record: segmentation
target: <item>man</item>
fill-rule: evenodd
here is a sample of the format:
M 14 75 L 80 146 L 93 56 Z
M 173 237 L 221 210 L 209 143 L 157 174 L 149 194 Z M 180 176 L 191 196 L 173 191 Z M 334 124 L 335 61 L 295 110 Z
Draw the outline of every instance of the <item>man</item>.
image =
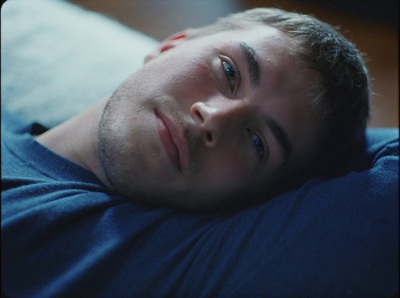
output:
M 225 210 L 244 201 L 257 202 L 256 198 L 265 199 L 314 175 L 336 175 L 340 164 L 345 164 L 344 154 L 362 145 L 368 106 L 368 78 L 360 57 L 354 47 L 331 29 L 309 17 L 268 9 L 260 9 L 232 16 L 211 27 L 184 31 L 168 39 L 153 53 L 147 57 L 144 67 L 125 81 L 115 93 L 75 118 L 49 131 L 36 124 L 28 125 L 5 113 L 2 122 L 2 289 L 10 297 L 216 297 L 364 296 L 389 296 L 398 290 L 397 267 L 398 235 L 394 176 L 396 172 L 394 143 L 384 151 L 376 147 L 377 157 L 362 155 L 375 164 L 374 168 L 353 167 L 353 172 L 337 179 L 315 179 L 296 191 L 284 194 L 262 205 L 226 215 L 180 211 L 175 208 L 159 208 L 159 205 L 193 209 L 218 208 Z M 385 177 L 377 173 L 386 168 Z
M 182 208 L 199 209 L 239 204 L 245 199 L 263 197 L 287 189 L 316 173 L 315 166 L 326 162 L 342 156 L 341 152 L 358 147 L 363 137 L 368 112 L 369 92 L 368 76 L 360 56 L 355 47 L 329 26 L 315 19 L 274 9 L 257 9 L 223 19 L 215 25 L 201 29 L 184 31 L 165 40 L 156 51 L 147 57 L 145 65 L 122 84 L 109 99 L 101 101 L 95 106 L 67 122 L 38 136 L 37 141 L 51 150 L 95 174 L 108 188 L 130 199 L 151 203 Z M 347 148 L 336 148 L 335 143 L 349 144 Z

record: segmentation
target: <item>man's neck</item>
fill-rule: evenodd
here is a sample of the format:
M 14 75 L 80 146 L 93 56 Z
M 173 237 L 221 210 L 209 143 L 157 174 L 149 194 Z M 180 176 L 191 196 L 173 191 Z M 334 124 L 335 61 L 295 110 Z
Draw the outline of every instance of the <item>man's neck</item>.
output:
M 51 150 L 86 169 L 93 173 L 105 184 L 110 188 L 110 186 L 101 168 L 98 150 L 98 129 L 105 105 L 106 105 L 108 98 L 107 98 L 100 101 L 80 114 L 53 128 L 43 134 L 36 137 L 37 141 Z

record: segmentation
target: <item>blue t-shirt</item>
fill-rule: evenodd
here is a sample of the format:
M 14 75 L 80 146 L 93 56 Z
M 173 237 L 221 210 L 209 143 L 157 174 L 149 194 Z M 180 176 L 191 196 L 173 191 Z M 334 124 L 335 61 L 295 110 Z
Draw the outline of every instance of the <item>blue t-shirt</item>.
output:
M 231 215 L 195 214 L 164 208 L 158 208 L 129 201 L 110 192 L 93 174 L 52 152 L 35 141 L 32 135 L 42 133 L 44 128 L 36 124 L 27 124 L 2 110 L 2 291 L 9 297 L 270 297 L 297 296 L 319 297 L 374 296 L 390 296 L 398 291 L 398 138 L 395 131 L 383 132 L 384 137 L 376 138 L 368 154 L 373 167 L 331 181 L 313 180 L 298 190 L 280 196 L 264 204 Z

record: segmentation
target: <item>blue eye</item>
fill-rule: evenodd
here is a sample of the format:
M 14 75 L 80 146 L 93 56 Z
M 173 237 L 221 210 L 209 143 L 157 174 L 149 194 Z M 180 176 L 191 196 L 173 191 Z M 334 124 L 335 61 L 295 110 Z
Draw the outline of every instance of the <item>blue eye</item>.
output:
M 265 146 L 262 140 L 258 135 L 251 131 L 250 130 L 251 139 L 252 137 L 253 144 L 259 156 L 260 161 L 262 161 L 264 157 L 265 153 Z
M 237 83 L 238 77 L 238 69 L 230 64 L 229 62 L 225 61 L 222 62 L 225 74 L 227 78 L 232 92 L 235 90 L 235 87 Z

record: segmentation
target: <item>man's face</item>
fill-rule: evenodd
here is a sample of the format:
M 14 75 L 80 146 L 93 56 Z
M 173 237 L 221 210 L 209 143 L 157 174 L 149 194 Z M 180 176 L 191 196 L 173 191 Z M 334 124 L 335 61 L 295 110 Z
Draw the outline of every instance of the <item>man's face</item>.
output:
M 223 202 L 229 205 L 229 200 L 238 194 L 245 201 L 247 195 L 252 195 L 266 189 L 280 178 L 281 170 L 295 167 L 296 163 L 310 161 L 316 149 L 318 121 L 308 106 L 306 91 L 316 79 L 316 75 L 299 64 L 288 53 L 292 45 L 289 37 L 277 29 L 267 26 L 260 26 L 255 28 L 223 32 L 204 37 L 188 40 L 163 52 L 146 63 L 144 67 L 125 81 L 112 96 L 105 110 L 99 131 L 99 142 L 103 168 L 113 187 L 125 196 L 153 203 L 188 208 L 204 208 Z

